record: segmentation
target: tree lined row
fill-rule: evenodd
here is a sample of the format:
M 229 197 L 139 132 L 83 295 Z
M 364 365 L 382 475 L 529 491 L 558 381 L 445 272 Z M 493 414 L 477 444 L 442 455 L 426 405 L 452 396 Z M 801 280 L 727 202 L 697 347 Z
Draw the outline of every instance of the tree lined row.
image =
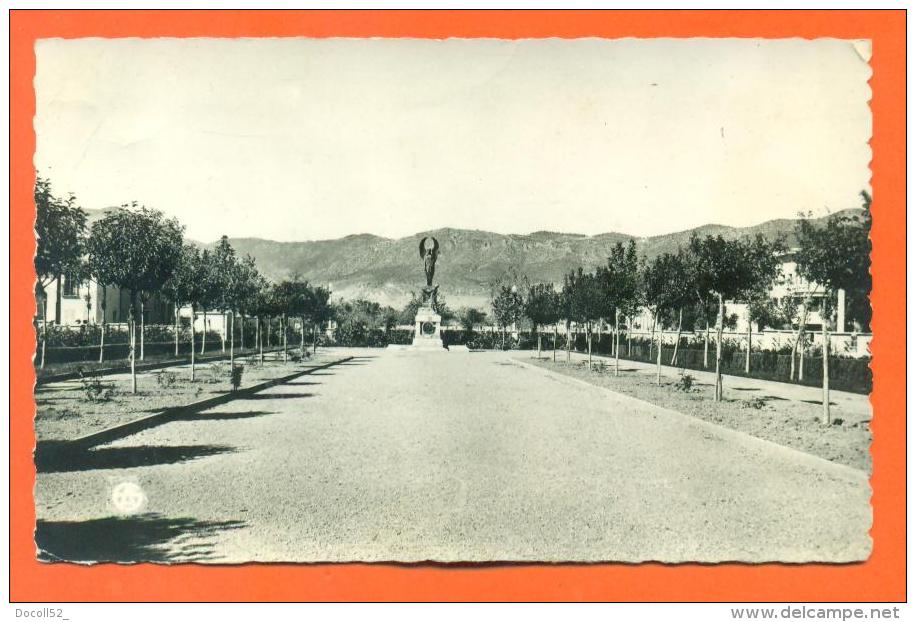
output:
M 41 367 L 44 363 L 47 339 L 47 286 L 56 281 L 58 302 L 64 277 L 97 283 L 101 289 L 98 302 L 103 323 L 100 340 L 100 361 L 104 361 L 108 289 L 115 288 L 128 294 L 129 357 L 131 362 L 132 390 L 136 393 L 136 360 L 144 358 L 145 308 L 154 295 L 169 301 L 175 309 L 175 353 L 179 351 L 181 309 L 190 308 L 191 377 L 195 377 L 196 319 L 199 312 L 206 328 L 208 313 L 222 313 L 228 334 L 230 363 L 234 364 L 236 332 L 240 337 L 240 347 L 244 349 L 244 325 L 253 319 L 256 326 L 256 345 L 263 361 L 264 346 L 268 347 L 274 321 L 279 323 L 285 360 L 289 358 L 287 338 L 291 319 L 299 319 L 301 356 L 305 355 L 306 330 L 308 326 L 317 345 L 320 324 L 330 317 L 330 291 L 297 278 L 272 284 L 259 273 L 253 257 L 238 257 L 225 235 L 213 249 L 202 249 L 183 240 L 184 228 L 175 218 L 166 218 L 161 212 L 133 204 L 115 209 L 88 227 L 86 215 L 73 196 L 63 199 L 54 196 L 49 181 L 40 178 L 35 187 L 37 248 L 35 264 L 38 275 L 36 290 L 42 321 Z M 200 354 L 206 352 L 206 333 L 204 329 L 200 345 Z M 241 322 L 243 329 L 236 331 L 236 322 Z
M 801 300 L 774 301 L 770 294 L 781 275 L 781 259 L 787 251 L 785 238 L 770 240 L 759 234 L 750 238 L 726 239 L 721 236 L 692 236 L 687 245 L 649 260 L 638 256 L 635 241 L 615 245 L 606 263 L 587 273 L 581 266 L 566 275 L 560 291 L 551 283 L 528 284 L 524 299 L 516 286 L 503 285 L 492 295 L 492 309 L 498 325 L 504 329 L 527 316 L 538 336 L 538 355 L 541 351 L 540 328 L 554 326 L 554 361 L 557 323 L 565 322 L 568 335 L 572 324 L 585 329 L 589 368 L 592 364 L 592 339 L 596 328 L 610 325 L 615 376 L 619 374 L 620 337 L 623 322 L 629 342 L 634 317 L 643 308 L 651 315 L 650 359 L 654 349 L 657 383 L 661 383 L 662 347 L 662 326 L 676 327 L 677 335 L 670 363 L 675 364 L 683 327 L 704 330 L 704 366 L 708 364 L 711 329 L 715 331 L 715 401 L 722 400 L 722 345 L 727 301 L 746 304 L 748 312 L 745 372 L 750 373 L 752 341 L 751 322 L 766 325 L 798 323 L 798 333 L 793 347 L 802 362 L 806 315 L 816 302 L 820 305 L 823 347 L 824 421 L 829 424 L 829 348 L 828 319 L 836 317 L 837 290 L 843 289 L 847 294 L 847 313 L 867 327 L 870 317 L 868 298 L 870 287 L 869 261 L 870 197 L 864 191 L 862 216 L 836 215 L 819 228 L 807 219 L 800 220 L 795 233 L 798 247 L 793 250 L 799 274 L 816 286 Z M 566 338 L 567 362 L 572 339 Z

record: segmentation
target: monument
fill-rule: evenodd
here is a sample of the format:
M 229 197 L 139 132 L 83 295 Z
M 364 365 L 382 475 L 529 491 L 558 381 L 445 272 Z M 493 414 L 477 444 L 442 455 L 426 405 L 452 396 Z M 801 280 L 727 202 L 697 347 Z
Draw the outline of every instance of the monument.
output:
M 412 343 L 413 348 L 443 349 L 444 347 L 441 335 L 441 317 L 436 311 L 438 290 L 439 286 L 433 284 L 436 262 L 439 250 L 439 242 L 433 237 L 425 237 L 420 240 L 419 249 L 420 257 L 423 261 L 426 280 L 426 284 L 421 291 L 422 296 L 421 305 L 418 309 L 415 320 L 415 333 Z M 426 242 L 431 240 L 431 246 Z

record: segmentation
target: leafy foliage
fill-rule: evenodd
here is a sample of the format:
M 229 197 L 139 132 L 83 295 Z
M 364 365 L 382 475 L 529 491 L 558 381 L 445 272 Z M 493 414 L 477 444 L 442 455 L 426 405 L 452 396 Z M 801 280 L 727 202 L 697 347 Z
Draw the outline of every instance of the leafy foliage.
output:
M 479 309 L 472 307 L 464 307 L 458 311 L 458 319 L 463 329 L 468 333 L 472 332 L 477 326 L 484 324 L 487 320 L 487 313 Z
M 860 215 L 839 214 L 831 216 L 823 226 L 818 226 L 808 218 L 798 221 L 796 232 L 800 247 L 796 257 L 799 273 L 808 280 L 821 284 L 831 293 L 843 288 L 847 294 L 847 302 L 850 319 L 858 320 L 867 330 L 870 324 L 871 310 L 868 298 L 871 288 L 870 261 L 871 244 L 869 236 L 871 225 L 871 198 L 869 193 L 862 191 L 863 210 Z
M 552 284 L 539 283 L 530 286 L 523 307 L 523 313 L 531 322 L 534 327 L 553 324 L 559 321 L 561 313 L 561 304 L 560 297 Z
M 516 286 L 505 285 L 501 285 L 491 302 L 491 306 L 496 324 L 503 329 L 515 323 L 520 319 L 524 305 L 522 297 L 518 292 Z
M 158 291 L 171 277 L 181 260 L 183 227 L 174 219 L 166 219 L 161 212 L 134 205 L 123 206 L 92 225 L 88 243 L 90 263 L 105 282 L 133 293 Z
M 84 251 L 83 239 L 86 227 L 86 214 L 77 204 L 73 194 L 64 200 L 54 196 L 49 179 L 38 177 L 34 191 L 34 198 L 37 212 L 35 228 L 37 239 L 35 265 L 40 290 L 58 275 L 76 273 L 81 270 Z

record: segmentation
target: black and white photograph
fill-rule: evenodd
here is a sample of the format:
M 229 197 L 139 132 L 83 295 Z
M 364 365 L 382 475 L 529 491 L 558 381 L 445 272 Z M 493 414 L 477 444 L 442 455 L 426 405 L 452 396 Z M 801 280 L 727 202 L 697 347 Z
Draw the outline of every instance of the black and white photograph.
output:
M 35 558 L 48 564 L 424 563 L 851 563 L 871 556 L 871 182 L 870 41 L 831 39 L 318 39 L 294 38 L 40 38 L 35 47 L 35 437 Z

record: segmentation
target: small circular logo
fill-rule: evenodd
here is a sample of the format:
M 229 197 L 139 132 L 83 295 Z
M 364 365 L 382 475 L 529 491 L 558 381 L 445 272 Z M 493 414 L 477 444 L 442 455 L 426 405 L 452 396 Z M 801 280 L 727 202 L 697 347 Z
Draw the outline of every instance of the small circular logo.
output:
M 141 487 L 137 484 L 132 482 L 123 482 L 114 487 L 111 496 L 111 501 L 115 509 L 122 514 L 133 514 L 138 512 L 145 506 L 147 499 L 145 494 Z
M 424 322 L 422 326 L 422 331 L 425 335 L 430 336 L 435 333 L 435 325 L 431 322 Z

